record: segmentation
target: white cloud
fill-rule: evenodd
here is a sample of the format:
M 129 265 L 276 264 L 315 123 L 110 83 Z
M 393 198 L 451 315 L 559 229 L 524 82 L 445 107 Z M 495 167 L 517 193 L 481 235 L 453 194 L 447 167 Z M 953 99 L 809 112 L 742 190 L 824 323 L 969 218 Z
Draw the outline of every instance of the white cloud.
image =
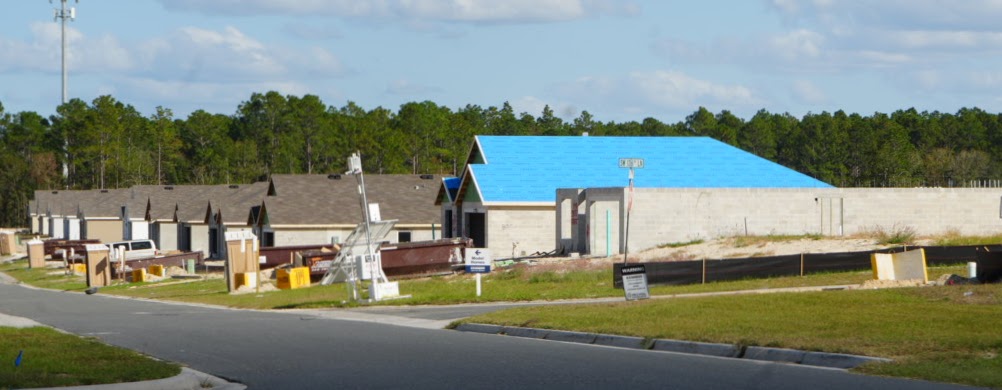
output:
M 824 37 L 820 34 L 816 32 L 804 29 L 799 29 L 785 34 L 772 37 L 770 43 L 772 50 L 777 54 L 789 61 L 795 61 L 803 59 L 817 59 L 823 55 Z
M 748 87 L 741 85 L 729 85 L 696 78 L 679 71 L 665 70 L 636 71 L 620 77 L 588 76 L 558 85 L 554 89 L 562 101 L 566 101 L 568 107 L 589 107 L 590 112 L 613 112 L 628 117 L 634 117 L 640 113 L 653 113 L 683 115 L 690 113 L 698 106 L 717 107 L 736 111 L 743 110 L 753 111 L 761 106 L 762 100 Z M 563 110 L 553 108 L 559 112 Z
M 283 31 L 297 38 L 312 40 L 323 40 L 338 39 L 344 36 L 342 32 L 337 28 L 329 24 L 315 25 L 304 23 L 301 21 L 287 23 L 283 27 Z
M 284 80 L 294 78 L 327 78 L 345 75 L 348 71 L 335 54 L 324 48 L 312 47 L 303 49 L 275 45 L 269 46 L 233 27 L 226 27 L 220 30 L 213 30 L 194 27 L 182 27 L 167 36 L 152 39 L 138 46 L 136 51 L 143 64 L 142 77 L 189 82 L 201 81 L 247 83 L 263 79 L 272 80 Z
M 355 18 L 419 20 L 443 22 L 484 23 L 520 23 L 564 21 L 599 15 L 631 15 L 639 12 L 639 6 L 633 1 L 597 0 L 396 0 L 361 1 L 353 0 L 288 0 L 284 1 L 264 0 L 160 0 L 166 9 L 180 11 L 190 11 L 211 14 L 254 15 L 262 14 L 315 15 Z
M 61 29 L 58 23 L 33 22 L 29 27 L 31 34 L 29 40 L 23 41 L 0 38 L 0 71 L 24 71 L 35 72 L 41 70 L 47 72 L 59 72 L 61 68 Z M 69 71 L 89 73 L 94 72 L 104 72 L 108 70 L 128 70 L 134 68 L 135 64 L 132 53 L 113 36 L 105 35 L 94 38 L 85 36 L 75 29 L 68 26 L 66 31 L 67 37 L 67 67 Z
M 809 80 L 794 80 L 792 87 L 792 92 L 794 99 L 802 101 L 812 104 L 816 104 L 827 103 L 828 100 L 826 95 L 822 90 Z
M 527 113 L 535 117 L 539 117 L 547 103 L 540 99 L 534 96 L 524 96 L 510 102 L 511 106 L 516 114 Z
M 690 108 L 700 106 L 722 106 L 726 107 L 755 105 L 758 101 L 749 88 L 738 85 L 721 85 L 709 81 L 697 79 L 676 71 L 655 71 L 653 72 L 634 72 L 629 76 L 630 87 L 640 93 L 646 100 L 665 107 L 676 108 Z

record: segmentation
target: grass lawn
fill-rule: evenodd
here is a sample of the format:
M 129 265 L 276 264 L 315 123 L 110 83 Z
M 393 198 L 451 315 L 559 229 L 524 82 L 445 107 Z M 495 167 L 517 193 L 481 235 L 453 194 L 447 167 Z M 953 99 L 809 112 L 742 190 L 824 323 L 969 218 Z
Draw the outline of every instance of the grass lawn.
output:
M 62 333 L 46 327 L 18 328 L 0 327 L 0 389 L 76 386 L 143 381 L 171 377 L 179 374 L 181 370 L 178 365 L 155 360 L 128 350 L 109 346 L 94 340 Z M 18 353 L 24 351 L 19 366 L 14 365 Z
M 462 274 L 400 281 L 400 292 L 412 298 L 387 301 L 379 304 L 400 305 L 445 304 L 622 297 L 623 290 L 612 288 L 612 266 L 599 270 L 570 271 L 544 266 L 519 266 L 486 274 L 483 278 L 482 297 L 476 297 L 475 276 Z M 135 297 L 220 305 L 239 308 L 260 309 L 320 308 L 355 306 L 350 301 L 349 291 L 343 283 L 326 286 L 315 285 L 309 288 L 241 294 L 228 294 L 224 279 L 193 280 L 170 280 L 146 283 L 128 283 L 116 281 L 115 285 L 101 288 L 100 293 Z M 651 286 L 651 295 L 668 295 L 692 293 L 795 287 L 857 284 L 872 278 L 871 271 L 824 273 L 793 277 L 780 277 L 673 286 Z M 26 283 L 40 287 L 71 291 L 83 291 L 86 287 L 83 276 L 68 276 L 55 269 L 28 269 L 26 260 L 0 265 L 0 271 Z M 965 273 L 964 266 L 930 268 L 929 275 L 933 278 L 945 273 Z
M 598 304 L 525 307 L 487 314 L 462 321 L 471 322 L 660 338 L 730 343 L 878 356 L 896 359 L 895 363 L 864 366 L 856 370 L 863 373 L 908 377 L 981 386 L 1002 387 L 1002 334 L 999 330 L 999 321 L 1002 317 L 1002 285 L 975 285 L 888 289 L 707 297 Z

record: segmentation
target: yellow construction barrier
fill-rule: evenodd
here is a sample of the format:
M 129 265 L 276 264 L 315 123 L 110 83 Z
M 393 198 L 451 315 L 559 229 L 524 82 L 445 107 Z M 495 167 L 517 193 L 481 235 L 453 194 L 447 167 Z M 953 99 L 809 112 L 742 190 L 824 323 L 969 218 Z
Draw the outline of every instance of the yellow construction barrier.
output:
M 154 275 L 161 277 L 165 277 L 165 270 L 163 265 L 151 265 L 147 268 L 149 268 L 149 274 Z
M 78 263 L 74 264 L 70 264 L 69 263 L 68 268 L 73 274 L 80 275 L 86 275 L 87 270 L 86 268 L 86 264 Z
M 234 278 L 235 289 L 238 289 L 243 286 L 247 286 L 252 288 L 256 287 L 257 280 L 256 273 L 250 272 L 243 273 L 235 273 Z
M 294 289 L 304 287 L 308 287 L 310 284 L 310 271 L 309 267 L 297 267 L 289 270 L 283 269 L 279 269 L 276 275 L 278 289 Z
M 137 269 L 132 271 L 132 282 L 135 283 L 144 282 L 146 281 L 147 271 L 146 269 Z

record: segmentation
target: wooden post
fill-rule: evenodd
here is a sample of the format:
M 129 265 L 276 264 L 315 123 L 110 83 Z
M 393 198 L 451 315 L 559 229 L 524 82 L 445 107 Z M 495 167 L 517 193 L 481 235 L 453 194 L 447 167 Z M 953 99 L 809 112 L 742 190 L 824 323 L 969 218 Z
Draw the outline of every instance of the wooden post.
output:
M 706 282 L 706 261 L 705 257 L 702 261 L 702 284 L 705 284 Z

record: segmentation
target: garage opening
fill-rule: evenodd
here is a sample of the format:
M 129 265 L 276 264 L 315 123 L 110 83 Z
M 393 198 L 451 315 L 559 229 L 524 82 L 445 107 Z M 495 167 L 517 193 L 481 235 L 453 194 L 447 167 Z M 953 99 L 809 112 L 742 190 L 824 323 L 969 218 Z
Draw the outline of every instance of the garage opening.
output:
M 474 243 L 474 247 L 481 248 L 486 248 L 486 219 L 484 213 L 466 213 L 466 218 L 468 230 L 468 237 L 472 239 Z

